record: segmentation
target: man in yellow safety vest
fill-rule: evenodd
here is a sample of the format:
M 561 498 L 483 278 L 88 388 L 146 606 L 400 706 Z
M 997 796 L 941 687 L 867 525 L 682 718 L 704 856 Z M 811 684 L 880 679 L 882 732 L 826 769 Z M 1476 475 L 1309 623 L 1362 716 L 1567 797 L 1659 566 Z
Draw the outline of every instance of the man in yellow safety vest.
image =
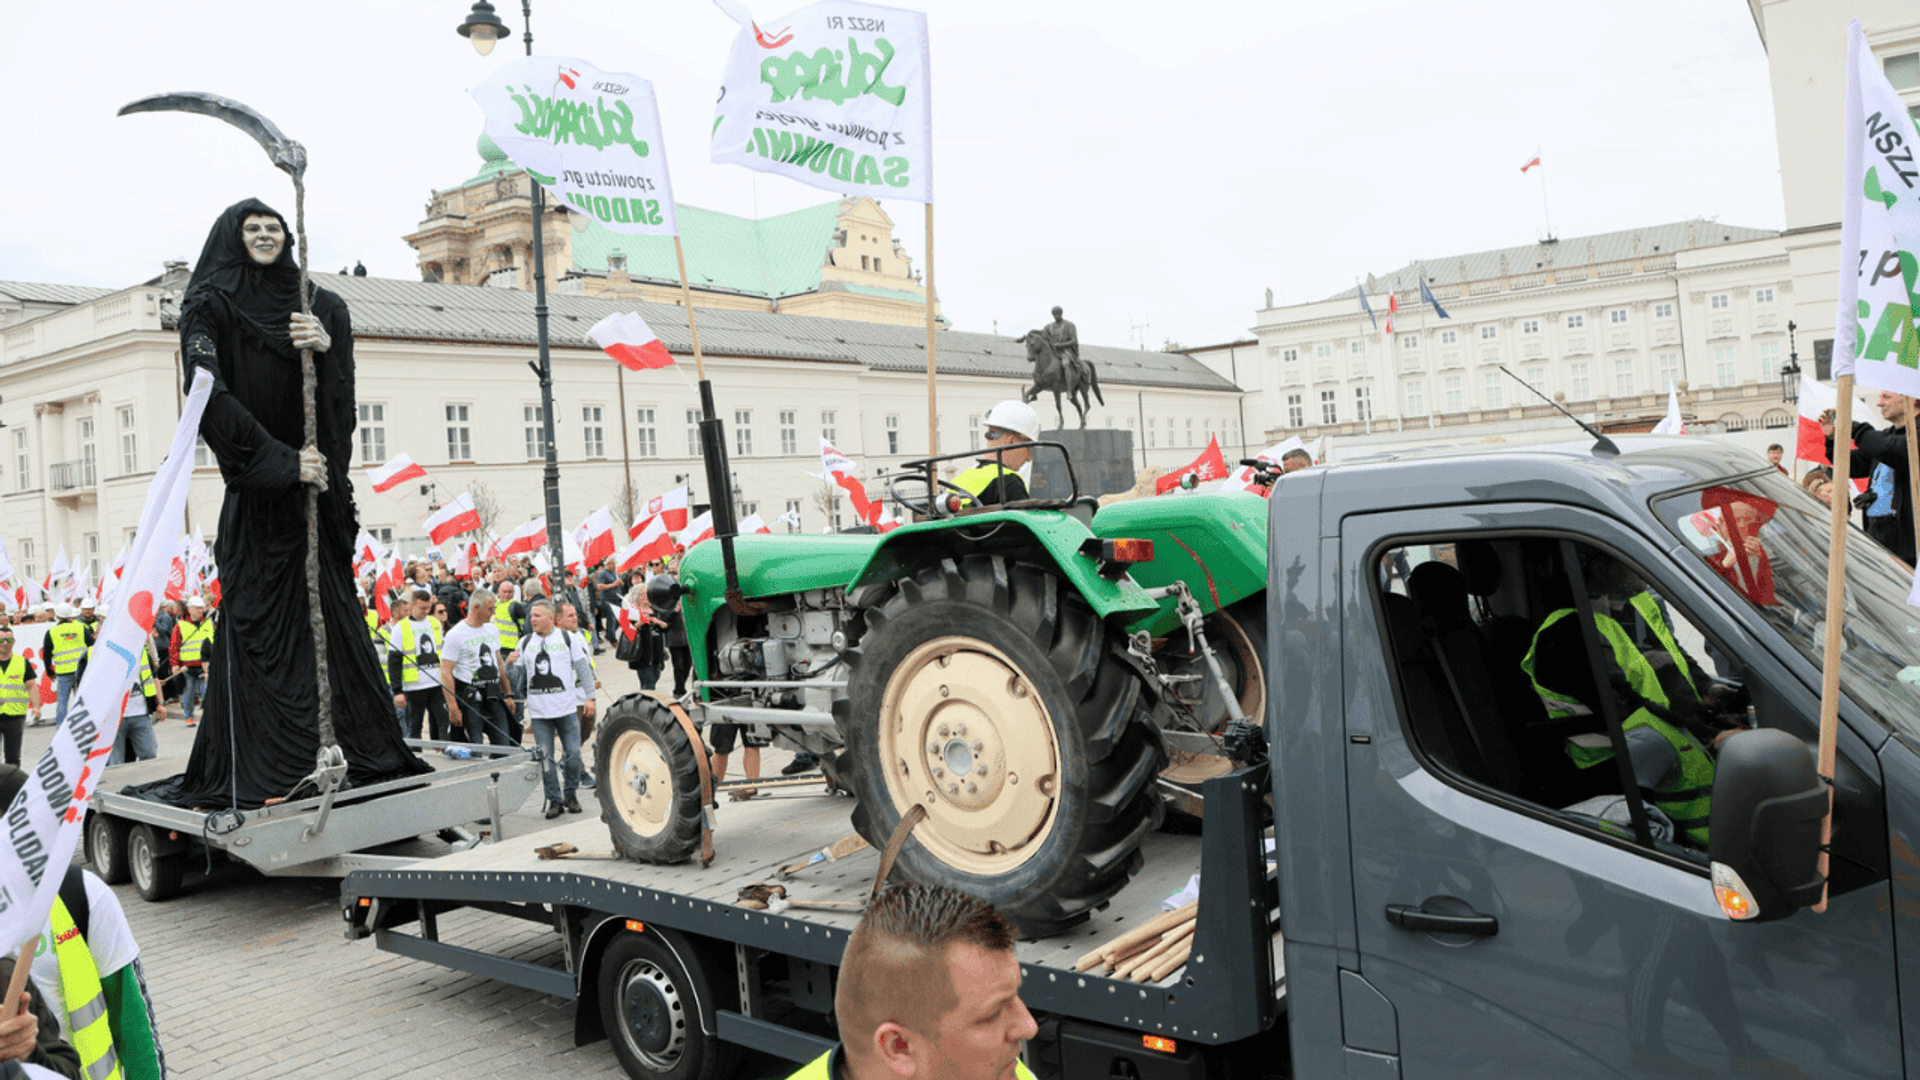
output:
M 39 681 L 40 674 L 33 663 L 14 651 L 14 632 L 12 626 L 0 626 L 0 742 L 5 764 L 17 766 L 21 764 L 21 746 L 24 728 L 30 715 L 37 721 L 40 708 Z
M 947 887 L 896 883 L 880 891 L 846 943 L 834 1000 L 840 1044 L 791 1075 L 790 1080 L 893 1080 L 905 1076 L 963 1080 L 1033 1080 L 1033 1075 L 1019 1058 L 1024 1041 L 1036 1035 L 1037 1025 L 1019 996 L 1021 978 L 1013 927 L 990 905 Z
M 47 633 L 44 649 L 45 655 L 56 682 L 56 713 L 54 722 L 57 727 L 65 718 L 72 692 L 77 685 L 81 663 L 93 640 L 93 633 L 80 618 L 78 609 L 62 603 L 56 610 L 59 620 Z
M 982 455 L 975 466 L 956 475 L 952 482 L 970 497 L 949 496 L 949 507 L 959 509 L 974 505 L 996 505 L 1024 500 L 1029 497 L 1028 486 L 1018 471 L 1032 459 L 1031 448 L 1008 449 L 990 455 L 984 451 L 1035 441 L 1040 436 L 1039 416 L 1028 404 L 1008 399 L 994 406 L 986 416 L 986 441 Z
M 171 665 L 183 680 L 180 702 L 186 726 L 195 725 L 195 708 L 204 691 L 209 650 L 215 633 L 214 622 L 208 614 L 202 597 L 194 595 L 187 598 L 187 614 L 176 623 L 170 646 Z

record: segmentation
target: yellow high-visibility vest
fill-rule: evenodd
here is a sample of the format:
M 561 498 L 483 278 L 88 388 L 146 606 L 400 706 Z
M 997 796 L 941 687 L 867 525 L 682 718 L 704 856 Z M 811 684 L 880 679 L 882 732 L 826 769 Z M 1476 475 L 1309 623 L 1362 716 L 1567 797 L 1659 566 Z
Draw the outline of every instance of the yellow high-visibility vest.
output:
M 180 651 L 182 662 L 190 664 L 201 662 L 204 647 L 210 644 L 214 636 L 214 626 L 211 618 L 204 618 L 197 624 L 185 619 L 180 620 L 181 644 Z
M 123 1075 L 113 1043 L 106 1001 L 97 965 L 63 901 L 56 897 L 50 915 L 50 923 L 72 1045 L 78 1052 L 86 1075 L 93 1080 L 121 1080 Z
M 21 654 L 15 654 L 5 663 L 0 663 L 0 715 L 17 716 L 26 714 L 29 704 L 29 693 L 26 681 L 27 660 Z
M 77 620 L 67 620 L 56 624 L 48 632 L 47 638 L 52 670 L 57 675 L 74 674 L 87 649 L 84 626 Z

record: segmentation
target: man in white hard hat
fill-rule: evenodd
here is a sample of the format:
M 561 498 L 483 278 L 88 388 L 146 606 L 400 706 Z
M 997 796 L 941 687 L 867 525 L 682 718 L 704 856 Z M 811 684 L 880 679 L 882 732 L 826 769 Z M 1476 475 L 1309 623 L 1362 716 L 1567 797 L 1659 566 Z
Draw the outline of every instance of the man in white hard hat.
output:
M 1031 460 L 1031 449 L 1022 447 L 982 456 L 975 466 L 958 474 L 952 482 L 970 495 L 973 504 L 984 505 L 1002 504 L 1028 499 L 1028 488 L 1018 471 Z M 986 416 L 986 451 L 1034 441 L 1040 436 L 1039 415 L 1026 403 L 1016 400 L 1007 400 L 995 405 Z
M 194 726 L 196 707 L 205 690 L 205 677 L 215 629 L 212 619 L 208 616 L 204 599 L 198 595 L 192 595 L 186 601 L 187 614 L 176 622 L 169 646 L 171 667 L 182 677 L 184 683 L 180 699 L 186 726 Z
M 80 618 L 80 609 L 64 603 L 55 608 L 59 620 L 48 632 L 43 649 L 48 668 L 54 673 L 56 685 L 56 727 L 64 721 L 73 691 L 77 685 L 81 663 L 94 638 L 91 630 Z

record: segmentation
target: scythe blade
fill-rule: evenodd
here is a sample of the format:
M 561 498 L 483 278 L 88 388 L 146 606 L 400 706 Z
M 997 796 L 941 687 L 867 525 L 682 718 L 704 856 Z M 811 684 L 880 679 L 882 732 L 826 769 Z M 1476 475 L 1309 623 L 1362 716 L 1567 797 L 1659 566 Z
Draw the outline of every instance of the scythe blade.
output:
M 202 114 L 222 120 L 249 134 L 267 153 L 273 164 L 298 180 L 302 177 L 307 164 L 306 151 L 302 144 L 289 138 L 269 120 L 252 108 L 235 100 L 203 92 L 176 92 L 149 96 L 124 105 L 117 113 L 122 116 L 142 112 L 178 111 Z

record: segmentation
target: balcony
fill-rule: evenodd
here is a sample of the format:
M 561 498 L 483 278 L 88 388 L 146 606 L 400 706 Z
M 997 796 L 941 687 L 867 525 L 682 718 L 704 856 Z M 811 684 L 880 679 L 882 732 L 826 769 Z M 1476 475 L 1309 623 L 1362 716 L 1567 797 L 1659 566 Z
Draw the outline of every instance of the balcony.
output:
M 48 470 L 48 486 L 54 499 L 68 500 L 75 503 L 94 497 L 97 474 L 97 461 L 89 458 L 52 464 Z

